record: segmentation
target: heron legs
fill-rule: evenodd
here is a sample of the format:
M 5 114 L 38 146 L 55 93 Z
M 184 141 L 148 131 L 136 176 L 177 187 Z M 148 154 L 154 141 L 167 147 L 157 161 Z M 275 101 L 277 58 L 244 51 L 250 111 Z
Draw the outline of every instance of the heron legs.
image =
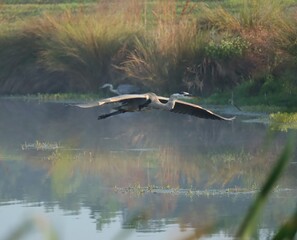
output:
M 151 101 L 149 98 L 148 100 L 144 102 L 144 103 L 140 105 L 132 106 L 132 107 L 127 104 L 123 104 L 115 109 L 118 109 L 110 113 L 105 114 L 98 116 L 98 120 L 104 119 L 109 117 L 112 116 L 120 114 L 127 112 L 141 111 L 144 108 L 148 106 L 151 102 Z M 123 109 L 126 108 L 128 109 Z
M 109 117 L 112 116 L 117 115 L 123 113 L 124 113 L 127 111 L 123 109 L 119 109 L 119 110 L 106 114 L 105 114 L 98 116 L 98 120 L 104 119 Z

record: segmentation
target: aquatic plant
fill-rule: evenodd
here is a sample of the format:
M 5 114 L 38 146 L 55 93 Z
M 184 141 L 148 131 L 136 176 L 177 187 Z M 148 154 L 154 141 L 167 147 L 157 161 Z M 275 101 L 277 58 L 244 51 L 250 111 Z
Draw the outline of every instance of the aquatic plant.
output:
M 40 151 L 51 150 L 55 150 L 61 148 L 62 148 L 59 143 L 55 143 L 41 142 L 37 140 L 36 141 L 35 143 L 29 143 L 25 142 L 25 143 L 21 145 L 21 149 L 24 150 L 35 150 Z
M 278 113 L 274 113 L 270 114 L 270 118 L 273 122 L 278 123 L 297 123 L 297 113 L 277 112 Z
M 271 129 L 274 130 L 282 131 L 286 131 L 289 129 L 297 129 L 297 113 L 289 113 L 285 112 L 281 113 L 282 112 L 276 112 L 278 113 L 273 113 L 269 115 L 270 121 L 271 121 L 270 126 Z

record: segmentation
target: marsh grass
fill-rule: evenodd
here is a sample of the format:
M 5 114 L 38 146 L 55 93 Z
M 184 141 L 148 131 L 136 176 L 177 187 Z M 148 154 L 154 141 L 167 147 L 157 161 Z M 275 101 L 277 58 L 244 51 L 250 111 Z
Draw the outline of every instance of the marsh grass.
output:
M 202 3 L 199 7 L 201 15 L 198 19 L 204 27 L 213 28 L 217 29 L 219 31 L 240 32 L 244 29 L 258 29 L 265 28 L 272 29 L 278 32 L 286 29 L 281 28 L 288 25 L 288 16 L 285 10 L 289 5 L 288 1 L 275 0 L 273 1 L 265 0 L 261 1 L 247 0 L 242 0 L 240 1 L 225 1 L 228 3 L 224 5 L 223 4 L 213 7 L 208 4 Z
M 123 21 L 126 18 L 120 13 L 114 16 L 109 11 L 103 10 L 99 10 L 91 14 L 86 14 L 82 8 L 81 10 L 75 12 L 67 11 L 58 16 L 48 15 L 27 22 L 17 33 L 11 34 L 11 37 L 2 39 L 4 51 L 2 64 L 2 68 L 7 69 L 1 73 L 5 76 L 1 79 L 12 77 L 4 83 L 3 91 L 12 92 L 15 86 L 29 90 L 25 86 L 35 77 L 45 75 L 43 81 L 47 85 L 57 85 L 56 91 L 66 89 L 71 91 L 90 92 L 98 91 L 100 84 L 109 80 L 110 76 L 112 58 L 122 48 L 130 45 L 134 35 L 138 34 L 141 28 L 127 20 Z M 21 70 L 28 71 L 27 68 L 35 69 L 33 74 L 27 78 L 17 79 L 13 78 L 15 70 L 21 66 Z M 60 78 L 53 81 L 44 81 L 53 74 L 55 78 Z M 36 88 L 40 89 L 40 85 L 37 82 Z M 30 84 L 33 89 L 36 84 Z M 28 62 L 32 63 L 26 68 Z
M 215 4 L 211 2 L 207 4 L 190 1 L 145 1 L 127 0 L 119 2 L 109 1 L 87 1 L 87 3 L 77 2 L 71 4 L 67 1 L 58 1 L 53 4 L 43 1 L 39 5 L 27 0 L 32 3 L 23 6 L 16 4 L 2 4 L 1 22 L 0 41 L 1 93 L 74 92 L 96 92 L 103 82 L 119 83 L 127 78 L 145 85 L 158 92 L 167 93 L 188 89 L 184 81 L 187 69 L 194 67 L 198 68 L 188 83 L 197 86 L 193 93 L 206 96 L 216 91 L 223 91 L 233 88 L 248 78 L 261 78 L 268 74 L 274 74 L 274 69 L 281 73 L 287 68 L 295 69 L 297 63 L 291 60 L 296 58 L 296 16 L 290 5 L 293 1 L 247 1 L 225 1 Z M 296 82 L 291 78 L 283 82 L 291 82 L 291 87 Z M 21 23 L 21 19 L 26 19 L 25 23 Z M 286 66 L 286 62 L 292 63 Z
M 285 14 L 284 10 L 287 5 L 284 1 L 278 0 L 271 1 L 267 0 L 258 1 L 248 0 L 242 0 L 243 4 L 239 11 L 238 17 L 240 22 L 242 26 L 250 28 L 255 28 L 260 26 L 271 29 L 274 31 L 282 30 L 279 28 L 287 25 L 287 18 Z
M 199 5 L 200 15 L 197 20 L 201 28 L 206 29 L 215 29 L 217 33 L 218 32 L 224 32 L 226 31 L 237 32 L 240 30 L 241 26 L 239 20 L 231 13 L 225 8 L 220 5 L 219 5 L 215 7 L 210 7 L 208 4 L 202 3 Z
M 202 58 L 201 54 L 207 41 L 207 35 L 197 30 L 197 23 L 191 17 L 196 5 L 186 1 L 183 6 L 179 6 L 179 11 L 176 10 L 177 1 L 173 1 L 163 2 L 161 0 L 156 6 L 159 8 L 153 9 L 153 16 L 154 28 L 142 37 L 136 40 L 135 49 L 128 52 L 127 59 L 118 67 L 128 75 L 142 80 L 154 88 L 162 92 L 170 92 L 177 91 L 181 86 L 181 81 L 185 68 L 197 60 Z
M 87 17 L 83 14 L 75 15 L 68 13 L 58 19 L 47 16 L 39 25 L 38 31 L 42 38 L 42 45 L 43 49 L 40 53 L 40 57 L 39 61 L 50 71 L 66 71 L 82 80 L 84 86 L 88 89 L 95 89 L 99 87 L 100 82 L 103 82 L 105 78 L 109 79 L 109 76 L 112 58 L 120 49 L 124 45 L 129 43 L 138 30 L 132 28 L 121 21 L 121 16 L 113 17 L 96 15 Z

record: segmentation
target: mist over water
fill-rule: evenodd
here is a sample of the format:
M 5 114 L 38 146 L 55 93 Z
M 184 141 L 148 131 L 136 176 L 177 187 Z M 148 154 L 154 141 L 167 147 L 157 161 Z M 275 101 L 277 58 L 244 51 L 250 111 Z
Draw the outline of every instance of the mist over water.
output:
M 58 235 L 58 239 L 183 239 L 198 230 L 203 233 L 212 225 L 212 229 L 204 238 L 209 239 L 229 239 L 233 237 L 249 206 L 286 142 L 288 132 L 269 132 L 269 126 L 261 123 L 245 123 L 241 117 L 231 122 L 225 122 L 201 119 L 188 116 L 156 111 L 124 114 L 98 121 L 98 115 L 109 111 L 109 107 L 88 109 L 81 109 L 62 103 L 40 103 L 36 101 L 6 100 L 0 98 L 0 220 L 2 224 L 0 231 L 0 238 L 4 239 L 14 232 L 23 222 L 28 221 L 37 226 L 42 222 Z M 289 216 L 296 206 L 297 159 L 296 154 L 269 201 L 257 233 L 261 240 L 273 235 L 273 231 Z M 44 230 L 37 228 L 37 232 L 28 232 L 28 239 L 39 239 L 44 236 Z

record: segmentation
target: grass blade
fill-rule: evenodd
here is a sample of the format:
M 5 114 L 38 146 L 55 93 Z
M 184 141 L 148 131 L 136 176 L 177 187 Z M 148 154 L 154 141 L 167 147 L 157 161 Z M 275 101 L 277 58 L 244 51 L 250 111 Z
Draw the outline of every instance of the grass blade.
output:
M 250 239 L 254 232 L 258 217 L 264 205 L 276 182 L 277 182 L 289 161 L 293 153 L 295 139 L 291 135 L 274 167 L 268 177 L 261 190 L 252 204 L 248 212 L 237 233 L 237 237 L 240 239 Z

